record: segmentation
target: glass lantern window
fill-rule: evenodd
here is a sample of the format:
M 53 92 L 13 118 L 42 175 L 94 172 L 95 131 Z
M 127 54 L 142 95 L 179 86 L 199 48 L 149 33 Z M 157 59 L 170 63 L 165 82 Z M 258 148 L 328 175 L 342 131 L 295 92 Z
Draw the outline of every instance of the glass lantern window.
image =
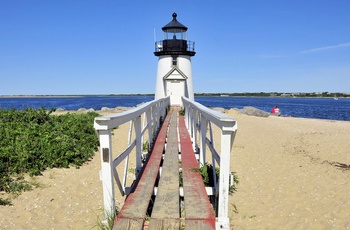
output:
M 187 32 L 182 30 L 177 30 L 173 29 L 171 30 L 167 30 L 163 32 L 163 40 L 177 39 L 182 40 L 187 40 Z

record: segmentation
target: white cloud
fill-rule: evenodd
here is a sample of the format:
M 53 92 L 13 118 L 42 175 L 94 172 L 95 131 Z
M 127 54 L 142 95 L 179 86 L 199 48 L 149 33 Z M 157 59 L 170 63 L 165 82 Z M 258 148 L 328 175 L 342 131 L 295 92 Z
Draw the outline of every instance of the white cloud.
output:
M 350 47 L 350 43 L 343 43 L 341 44 L 330 46 L 321 47 L 312 49 L 306 50 L 299 52 L 302 54 L 316 52 L 324 51 L 328 50 L 341 48 L 346 47 Z

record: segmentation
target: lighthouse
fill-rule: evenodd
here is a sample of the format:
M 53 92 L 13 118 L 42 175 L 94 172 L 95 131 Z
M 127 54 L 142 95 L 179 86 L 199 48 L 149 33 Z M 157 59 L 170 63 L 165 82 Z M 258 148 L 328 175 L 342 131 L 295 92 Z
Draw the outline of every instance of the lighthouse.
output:
M 155 42 L 155 50 L 154 55 L 158 57 L 158 63 L 156 83 L 155 100 L 170 96 L 170 104 L 182 106 L 181 96 L 183 96 L 193 101 L 194 97 L 192 75 L 191 57 L 195 55 L 194 46 L 195 42 L 187 40 L 187 32 L 188 28 L 182 24 L 177 19 L 177 13 L 172 14 L 173 20 L 163 27 L 162 26 L 163 36 L 161 41 Z

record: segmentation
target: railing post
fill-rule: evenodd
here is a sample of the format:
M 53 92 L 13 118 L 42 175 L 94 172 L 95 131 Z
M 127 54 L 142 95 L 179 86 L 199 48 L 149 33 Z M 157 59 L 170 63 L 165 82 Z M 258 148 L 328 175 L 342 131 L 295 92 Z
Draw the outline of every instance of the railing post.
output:
M 200 158 L 199 159 L 201 164 L 203 165 L 206 157 L 206 140 L 207 122 L 207 118 L 206 118 L 203 116 L 201 116 L 200 121 L 200 156 L 199 154 Z
M 102 168 L 100 177 L 102 182 L 104 205 L 105 219 L 112 215 L 113 217 L 115 214 L 115 204 L 113 176 L 112 165 L 112 155 L 111 134 L 111 130 L 99 130 L 100 147 L 101 163 Z
M 194 109 L 191 105 L 190 114 L 190 128 L 189 132 L 190 132 L 191 139 L 193 138 L 194 126 L 194 119 L 195 107 Z
M 221 144 L 220 165 L 219 188 L 218 208 L 217 229 L 229 229 L 228 207 L 229 193 L 229 184 L 230 162 L 230 154 L 232 145 L 231 140 L 232 140 L 233 130 L 227 130 L 224 125 L 221 132 Z
M 197 152 L 197 138 L 198 122 L 198 115 L 197 110 L 193 112 L 193 121 L 192 136 L 191 135 L 192 143 L 192 147 L 195 152 Z
M 152 114 L 151 116 L 152 112 L 152 108 L 154 107 L 151 107 L 146 113 L 147 125 L 149 126 L 147 127 L 148 133 L 148 141 L 149 139 L 148 148 L 149 150 L 149 147 L 153 146 L 153 143 L 154 139 L 153 141 L 152 125 Z
M 190 105 L 189 108 L 189 126 L 188 128 L 190 137 L 192 138 L 193 128 L 193 107 L 192 109 Z
M 136 118 L 134 123 L 136 139 L 136 178 L 142 167 L 141 163 L 142 161 L 142 144 L 141 127 L 141 116 L 140 116 Z
M 158 131 L 160 127 L 160 120 L 161 112 L 161 108 L 159 104 L 157 104 L 156 107 L 156 114 L 155 118 L 156 126 L 155 124 L 156 130 L 157 131 Z
M 188 130 L 189 124 L 189 107 L 187 102 L 183 101 L 185 113 L 184 115 L 185 117 L 185 121 L 186 127 Z

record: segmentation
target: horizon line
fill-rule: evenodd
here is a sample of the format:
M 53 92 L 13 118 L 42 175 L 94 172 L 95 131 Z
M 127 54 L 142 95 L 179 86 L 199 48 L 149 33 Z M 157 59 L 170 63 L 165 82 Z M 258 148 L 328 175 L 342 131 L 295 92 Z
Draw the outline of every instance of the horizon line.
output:
M 93 96 L 139 96 L 137 95 L 144 96 L 153 96 L 156 94 L 152 93 L 123 93 L 121 94 L 22 94 L 4 95 L 0 95 L 0 97 L 74 97 Z M 228 94 L 321 94 L 325 93 L 330 94 L 350 94 L 350 90 L 349 92 L 344 92 L 316 91 L 311 91 L 305 92 L 301 91 L 297 92 L 272 92 L 274 91 L 266 92 L 261 91 L 259 92 L 207 92 L 203 92 L 193 93 L 198 95 L 205 94 L 216 94 L 214 95 L 221 94 L 223 95 Z

